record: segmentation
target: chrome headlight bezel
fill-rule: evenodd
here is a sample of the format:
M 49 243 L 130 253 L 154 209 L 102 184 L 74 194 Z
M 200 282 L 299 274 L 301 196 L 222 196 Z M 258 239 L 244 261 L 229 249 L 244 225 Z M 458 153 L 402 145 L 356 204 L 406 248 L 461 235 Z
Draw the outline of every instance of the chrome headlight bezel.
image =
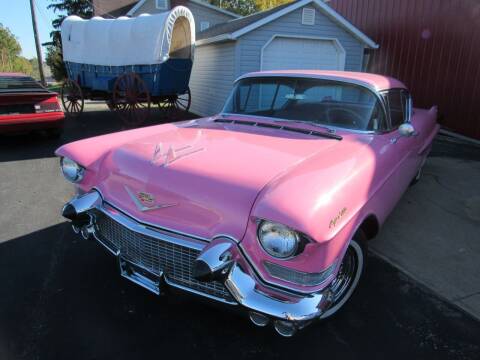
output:
M 301 234 L 285 225 L 267 220 L 262 220 L 258 222 L 257 233 L 257 238 L 263 250 L 269 255 L 278 259 L 288 259 L 297 255 L 301 246 Z
M 85 168 L 73 160 L 67 157 L 62 157 L 60 161 L 60 165 L 62 173 L 65 179 L 73 183 L 78 183 L 84 178 Z

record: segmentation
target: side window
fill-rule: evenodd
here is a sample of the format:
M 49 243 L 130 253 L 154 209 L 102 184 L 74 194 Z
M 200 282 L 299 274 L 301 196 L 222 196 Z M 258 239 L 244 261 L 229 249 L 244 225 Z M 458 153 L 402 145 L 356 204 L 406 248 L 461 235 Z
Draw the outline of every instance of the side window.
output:
M 386 101 L 390 114 L 391 124 L 391 128 L 395 129 L 403 123 L 408 120 L 407 112 L 408 110 L 408 94 L 405 90 L 397 89 L 393 89 L 388 92 L 386 96 Z

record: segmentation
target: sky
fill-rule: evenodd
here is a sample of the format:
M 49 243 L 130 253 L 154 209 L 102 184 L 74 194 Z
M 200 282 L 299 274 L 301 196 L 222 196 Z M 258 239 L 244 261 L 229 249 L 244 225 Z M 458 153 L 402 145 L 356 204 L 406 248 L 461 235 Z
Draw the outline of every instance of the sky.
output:
M 29 58 L 36 57 L 36 53 L 30 9 L 30 0 L 0 0 L 0 23 L 9 28 L 17 38 L 22 48 L 22 56 Z M 57 15 L 51 9 L 47 9 L 47 5 L 51 4 L 51 0 L 35 0 L 36 5 L 37 25 L 39 33 L 39 37 L 40 43 L 44 43 L 50 40 L 49 34 L 53 29 L 51 22 Z M 43 57 L 45 61 L 45 47 L 42 47 Z

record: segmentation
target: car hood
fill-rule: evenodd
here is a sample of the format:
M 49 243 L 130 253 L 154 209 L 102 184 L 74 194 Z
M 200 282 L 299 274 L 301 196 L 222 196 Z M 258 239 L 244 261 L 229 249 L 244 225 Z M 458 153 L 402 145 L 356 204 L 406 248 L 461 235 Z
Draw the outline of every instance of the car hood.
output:
M 270 182 L 288 172 L 306 159 L 338 144 L 337 140 L 292 133 L 271 129 L 252 129 L 246 126 L 228 126 L 182 127 L 174 124 L 162 126 L 162 131 L 136 138 L 109 151 L 99 167 L 96 186 L 108 202 L 141 221 L 208 239 L 225 233 L 240 240 L 244 234 L 251 209 L 260 191 Z

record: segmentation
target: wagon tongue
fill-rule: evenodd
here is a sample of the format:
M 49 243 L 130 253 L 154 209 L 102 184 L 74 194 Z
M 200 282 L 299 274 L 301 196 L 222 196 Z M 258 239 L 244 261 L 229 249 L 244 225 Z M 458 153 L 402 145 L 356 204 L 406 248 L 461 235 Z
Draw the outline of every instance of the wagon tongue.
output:
M 229 234 L 241 239 L 245 229 L 250 210 L 259 191 L 278 174 L 302 159 L 319 145 L 314 142 L 309 142 L 291 152 L 285 151 L 287 139 L 261 136 L 237 132 L 226 133 L 222 131 L 211 129 L 176 128 L 166 133 L 149 137 L 116 149 L 104 160 L 102 179 L 100 190 L 108 201 L 142 221 L 206 238 L 210 238 L 218 234 Z

